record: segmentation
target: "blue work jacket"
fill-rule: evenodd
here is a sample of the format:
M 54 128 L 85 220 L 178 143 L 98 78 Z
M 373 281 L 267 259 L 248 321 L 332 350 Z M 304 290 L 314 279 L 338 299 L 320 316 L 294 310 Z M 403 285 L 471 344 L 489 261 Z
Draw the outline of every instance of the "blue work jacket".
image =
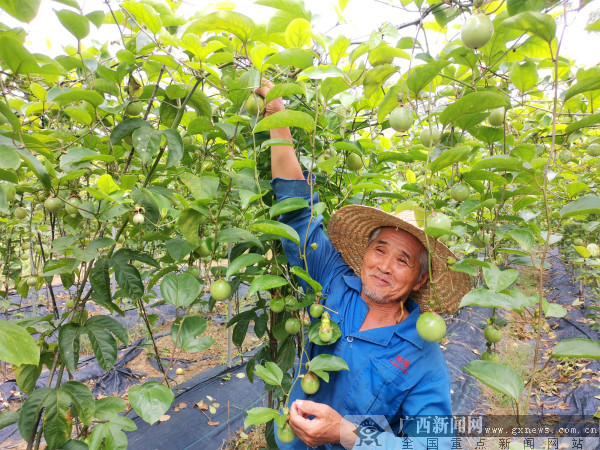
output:
M 438 344 L 424 341 L 417 333 L 416 322 L 420 314 L 418 303 L 408 299 L 405 306 L 410 315 L 399 324 L 359 332 L 369 308 L 361 296 L 362 282 L 334 248 L 325 234 L 321 217 L 311 219 L 310 207 L 283 214 L 280 220 L 297 230 L 302 245 L 308 232 L 307 249 L 315 242 L 318 248 L 308 253 L 308 273 L 323 286 L 324 305 L 336 312 L 331 314 L 331 319 L 339 325 L 342 335 L 335 343 L 326 346 L 310 345 L 308 350 L 309 358 L 325 353 L 343 358 L 351 370 L 330 372 L 329 384 L 321 380 L 321 388 L 313 395 L 304 394 L 298 381 L 290 396 L 290 406 L 295 399 L 305 399 L 329 405 L 345 418 L 355 423 L 366 417 L 374 417 L 378 424 L 383 415 L 390 428 L 379 425 L 385 431 L 376 436 L 376 443 L 371 435 L 368 442 L 360 442 L 365 436 L 358 435 L 356 449 L 367 443 L 380 448 L 425 448 L 415 444 L 407 447 L 406 437 L 400 437 L 401 416 L 451 415 L 450 382 L 446 361 Z M 311 188 L 305 180 L 291 180 L 276 178 L 271 183 L 279 201 L 292 197 L 304 198 L 310 202 Z M 290 264 L 304 267 L 298 246 L 290 240 L 282 239 L 284 251 Z M 281 449 L 308 448 L 299 438 L 289 445 L 279 443 Z M 318 194 L 314 193 L 312 199 L 313 205 L 319 202 Z M 338 443 L 320 448 L 342 448 Z

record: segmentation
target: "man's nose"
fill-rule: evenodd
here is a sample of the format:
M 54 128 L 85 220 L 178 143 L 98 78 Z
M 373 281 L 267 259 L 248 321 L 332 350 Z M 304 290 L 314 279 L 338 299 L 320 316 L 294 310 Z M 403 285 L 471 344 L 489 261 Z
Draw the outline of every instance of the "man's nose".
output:
M 390 258 L 386 257 L 385 257 L 381 259 L 380 260 L 378 266 L 379 270 L 383 273 L 388 274 L 390 273 L 390 267 L 391 263 Z

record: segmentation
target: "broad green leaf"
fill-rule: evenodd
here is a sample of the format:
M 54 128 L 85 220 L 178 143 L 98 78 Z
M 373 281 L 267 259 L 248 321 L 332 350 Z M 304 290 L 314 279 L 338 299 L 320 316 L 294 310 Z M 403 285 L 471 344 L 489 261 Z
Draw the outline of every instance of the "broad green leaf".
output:
M 244 428 L 255 425 L 259 425 L 267 422 L 280 416 L 280 412 L 271 408 L 263 407 L 255 407 L 248 411 L 247 412 L 247 416 L 244 421 Z
M 88 327 L 92 325 L 100 328 L 107 329 L 118 337 L 124 345 L 128 345 L 129 341 L 129 337 L 126 328 L 118 321 L 112 317 L 105 315 L 96 315 L 91 317 L 86 321 L 85 326 Z
M 432 172 L 436 172 L 455 163 L 463 160 L 467 158 L 468 153 L 471 151 L 471 147 L 467 146 L 459 146 L 449 149 L 445 150 L 430 164 L 430 168 Z
M 595 113 L 597 114 L 592 114 L 587 116 L 581 120 L 575 122 L 568 125 L 565 131 L 568 134 L 572 133 L 582 128 L 586 128 L 594 126 L 600 123 L 600 113 Z
M 243 42 L 247 42 L 252 35 L 255 28 L 254 22 L 246 16 L 233 11 L 217 11 L 203 16 L 202 18 L 191 23 L 185 33 L 194 33 L 201 35 L 207 31 L 213 32 L 218 31 L 223 31 L 235 35 Z
M 50 189 L 51 183 L 50 176 L 45 166 L 33 155 L 25 148 L 14 147 L 15 151 L 20 155 L 22 159 L 26 164 L 34 173 L 39 180 L 46 189 Z
M 183 141 L 181 136 L 176 130 L 168 129 L 161 132 L 166 136 L 167 140 L 168 153 L 167 157 L 166 168 L 172 167 L 178 163 L 181 159 L 183 155 Z
M 347 49 L 351 42 L 348 38 L 340 34 L 334 40 L 329 47 L 329 51 L 332 63 L 336 66 L 339 61 L 342 58 L 347 54 Z
M 152 125 L 146 121 L 140 118 L 131 118 L 125 120 L 121 122 L 115 127 L 113 129 L 110 136 L 110 140 L 112 144 L 117 144 L 125 137 L 132 135 L 135 130 L 141 127 L 147 127 L 152 128 Z
M 256 263 L 264 260 L 264 257 L 262 255 L 254 253 L 250 253 L 246 254 L 243 254 L 239 256 L 233 261 L 230 263 L 226 273 L 226 279 L 233 275 L 239 272 L 243 268 L 256 264 Z
M 102 325 L 95 323 L 90 323 L 86 322 L 83 327 L 82 333 L 86 333 L 90 341 L 94 354 L 96 357 L 101 368 L 107 371 L 113 367 L 117 359 L 117 343 L 113 335 L 106 331 Z
M 172 342 L 183 349 L 186 352 L 200 352 L 205 350 L 215 343 L 215 339 L 207 336 L 203 337 L 197 337 L 206 330 L 207 324 L 206 320 L 204 318 L 197 316 L 185 317 L 181 326 L 179 320 L 176 320 L 172 325 L 170 333 Z M 179 340 L 177 338 L 179 332 Z
M 201 212 L 192 208 L 186 208 L 181 213 L 178 219 L 178 226 L 184 238 L 189 242 L 196 246 L 200 244 L 199 232 L 199 228 L 206 220 L 206 216 Z
M 16 365 L 26 364 L 39 365 L 40 351 L 33 338 L 24 328 L 12 322 L 0 320 L 0 360 Z
M 95 411 L 94 416 L 101 420 L 108 420 L 116 416 L 127 407 L 127 403 L 123 399 L 116 397 L 107 397 L 96 400 L 95 405 Z
M 566 339 L 557 343 L 552 350 L 551 356 L 555 358 L 571 358 L 594 359 L 600 359 L 600 341 L 589 339 L 576 338 L 574 339 Z
M 283 278 L 279 276 L 273 275 L 263 275 L 254 279 L 251 284 L 248 295 L 253 295 L 259 291 L 267 290 L 279 287 L 288 284 L 288 281 Z
M 388 78 L 395 74 L 398 70 L 396 67 L 389 64 L 384 64 L 367 71 L 363 79 L 364 91 L 366 97 L 369 98 L 381 89 Z
M 600 31 L 600 19 L 597 20 L 587 25 L 585 28 L 586 31 L 593 31 L 597 32 Z
M 55 12 L 59 20 L 64 27 L 74 36 L 79 40 L 83 39 L 88 35 L 90 30 L 89 25 L 89 20 L 88 18 L 70 10 L 62 10 Z
M 156 34 L 162 29 L 162 23 L 160 17 L 153 8 L 149 5 L 132 1 L 128 1 L 121 3 L 121 7 L 122 7 L 132 14 L 140 25 L 145 25 L 152 33 Z
M 519 229 L 511 230 L 506 233 L 518 243 L 521 248 L 526 251 L 529 252 L 535 243 L 535 239 L 531 230 L 524 228 Z
M 5 145 L 0 145 L 0 168 L 10 170 L 16 170 L 20 167 L 21 163 L 21 158 L 17 152 L 11 148 Z
M 34 427 L 38 425 L 38 416 L 43 407 L 46 400 L 54 390 L 54 389 L 47 387 L 43 387 L 35 390 L 33 392 L 25 401 L 19 412 L 19 417 L 18 426 L 20 435 L 28 440 L 32 435 Z
M 198 280 L 188 273 L 176 274 L 166 274 L 161 283 L 160 288 L 162 296 L 166 302 L 177 307 L 185 307 L 191 304 L 197 298 L 200 293 L 201 286 Z
M 285 39 L 288 47 L 302 48 L 310 46 L 312 41 L 312 30 L 311 23 L 305 19 L 301 18 L 296 18 L 290 22 L 285 31 Z
M 227 228 L 219 231 L 217 241 L 221 243 L 230 243 L 249 242 L 262 249 L 263 247 L 262 243 L 253 235 L 249 231 L 238 228 Z
M 573 85 L 565 92 L 564 97 L 565 102 L 576 95 L 586 92 L 592 92 L 590 91 L 600 90 L 600 79 L 594 78 L 586 78 Z
M 543 304 L 543 311 L 545 317 L 551 317 L 560 318 L 564 317 L 568 314 L 568 310 L 563 306 L 559 304 L 555 303 L 551 303 L 544 299 Z
M 268 384 L 277 386 L 281 384 L 283 377 L 283 373 L 281 369 L 273 362 L 269 361 L 264 364 L 266 365 L 257 364 L 254 369 L 254 373 L 262 379 Z
M 2 9 L 19 21 L 29 23 L 35 18 L 38 12 L 41 0 L 0 0 L 0 8 Z
M 201 200 L 214 199 L 216 193 L 219 185 L 219 178 L 212 175 L 203 175 L 199 177 L 189 172 L 185 172 L 180 175 L 180 179 L 189 190 L 195 200 Z
M 127 450 L 128 442 L 127 435 L 121 430 L 123 429 L 120 425 L 116 424 L 112 422 L 98 423 L 93 429 L 89 439 L 89 450 L 98 450 L 102 448 L 107 448 L 117 450 Z M 126 431 L 134 431 L 138 428 L 133 425 L 135 429 Z M 124 417 L 121 419 L 127 419 L 131 421 L 132 420 Z
M 0 430 L 1 430 L 6 427 L 11 425 L 17 423 L 19 416 L 18 411 L 5 410 L 1 412 L 0 413 Z
M 33 55 L 26 50 L 21 42 L 7 35 L 3 36 L 0 35 L 0 59 L 4 62 L 3 66 L 8 66 L 12 72 L 16 74 L 21 73 L 37 73 L 40 69 Z
M 339 357 L 327 354 L 321 354 L 310 360 L 309 367 L 311 371 L 318 370 L 330 371 L 349 370 L 347 363 L 343 359 Z
M 519 276 L 519 272 L 514 269 L 509 269 L 501 270 L 493 264 L 488 263 L 488 267 L 483 267 L 483 271 L 485 282 L 489 289 L 499 292 L 511 286 L 516 281 Z
M 254 133 L 265 131 L 277 128 L 292 127 L 298 127 L 310 132 L 314 131 L 315 123 L 315 119 L 305 112 L 292 110 L 286 110 L 277 112 L 263 119 L 257 123 L 254 129 Z
M 433 81 L 434 78 L 439 75 L 440 71 L 450 63 L 450 61 L 444 60 L 436 60 L 423 65 L 420 65 L 412 69 L 407 80 L 407 86 L 412 93 L 417 94 Z
M 523 62 L 515 61 L 512 65 L 509 74 L 510 79 L 517 89 L 523 93 L 528 91 L 537 85 L 539 78 L 536 64 L 530 61 Z
M 117 259 L 111 258 L 109 261 L 114 270 L 115 277 L 119 285 L 127 294 L 127 295 L 133 299 L 140 299 L 144 293 L 144 288 L 139 271 L 132 265 L 121 259 Z
M 35 365 L 29 364 L 23 364 L 18 366 L 13 366 L 13 370 L 18 386 L 20 390 L 30 396 L 35 388 L 38 379 L 41 373 L 42 368 L 42 364 Z
M 546 0 L 507 0 L 507 10 L 510 16 L 526 11 L 534 11 L 538 12 L 545 8 L 549 6 L 549 2 Z
M 514 370 L 502 364 L 490 361 L 476 360 L 472 360 L 464 369 L 466 370 L 485 385 L 499 392 L 509 396 L 516 401 L 520 399 L 524 386 L 523 381 Z
M 302 71 L 301 75 L 304 75 L 310 79 L 324 80 L 330 78 L 345 78 L 346 74 L 342 70 L 335 66 L 331 65 L 320 65 L 315 67 L 310 67 Z
M 80 337 L 82 333 L 82 327 L 78 324 L 71 322 L 60 327 L 58 341 L 61 357 L 68 370 L 76 371 L 79 359 L 80 343 Z
M 525 11 L 510 17 L 501 22 L 501 26 L 514 30 L 518 30 L 538 37 L 549 43 L 550 43 L 555 36 L 556 28 L 556 24 L 551 15 L 537 12 Z
M 481 160 L 476 162 L 471 168 L 472 171 L 482 169 L 512 170 L 523 170 L 523 162 L 517 158 L 506 155 L 499 155 L 497 156 L 492 156 L 486 157 Z
M 80 90 L 72 90 L 62 93 L 54 98 L 53 100 L 61 104 L 73 102 L 85 101 L 96 107 L 100 106 L 104 101 L 104 97 L 95 91 L 79 89 Z
M 59 389 L 65 392 L 70 396 L 80 419 L 86 426 L 90 426 L 95 412 L 95 403 L 94 396 L 88 386 L 80 382 L 74 381 L 68 381 L 61 385 Z
M 266 63 L 273 65 L 291 66 L 300 68 L 301 69 L 305 69 L 313 65 L 313 61 L 317 56 L 313 51 L 304 49 L 288 49 L 274 54 L 267 59 Z
M 140 386 L 132 386 L 128 392 L 128 399 L 131 405 L 139 416 L 144 420 L 150 424 L 155 423 L 168 409 L 174 400 L 174 396 L 171 390 L 157 381 L 149 381 Z
M 265 100 L 267 103 L 279 97 L 288 97 L 292 95 L 304 95 L 304 89 L 299 85 L 295 83 L 284 83 L 275 86 L 269 91 Z
M 589 258 L 591 255 L 590 251 L 587 248 L 587 247 L 575 245 L 573 245 L 573 247 L 579 254 L 581 256 L 584 258 Z
M 92 290 L 92 298 L 97 304 L 115 312 L 119 312 L 122 316 L 124 314 L 117 305 L 114 304 L 112 300 L 111 287 L 109 272 L 110 263 L 106 258 L 96 260 L 90 272 L 89 280 Z
M 17 131 L 21 128 L 20 120 L 8 105 L 4 101 L 0 101 L 0 113 L 8 120 L 12 127 L 13 131 Z
M 290 240 L 300 246 L 300 238 L 297 232 L 290 226 L 276 221 L 263 219 L 255 221 L 246 227 L 250 231 L 265 233 L 269 234 L 273 234 Z
M 469 306 L 473 306 L 494 307 L 512 309 L 517 311 L 536 303 L 536 297 L 517 298 L 503 293 L 499 293 L 489 289 L 473 289 L 461 299 L 460 307 Z
M 565 218 L 579 215 L 600 214 L 600 197 L 592 195 L 587 195 L 576 200 L 562 207 L 560 211 L 560 217 Z
M 72 432 L 72 422 L 69 405 L 71 398 L 66 392 L 59 388 L 51 391 L 46 397 L 43 404 L 45 410 L 43 420 L 43 427 L 44 437 L 49 448 L 56 448 L 61 446 L 69 440 Z
M 178 238 L 167 240 L 164 244 L 170 256 L 176 261 L 182 261 L 198 246 L 195 244 L 193 244 L 184 239 Z
M 307 271 L 297 266 L 293 266 L 290 270 L 290 272 L 306 282 L 309 286 L 310 285 L 315 292 L 318 292 L 322 290 L 322 285 L 311 277 Z
M 93 119 L 86 109 L 82 107 L 70 106 L 65 106 L 64 110 L 70 118 L 82 124 L 90 126 L 93 120 Z
M 440 115 L 440 122 L 445 125 L 456 120 L 462 116 L 469 114 L 479 113 L 500 107 L 510 107 L 510 101 L 506 96 L 486 91 L 473 92 L 462 97 L 446 107 Z
M 269 210 L 269 214 L 271 218 L 289 212 L 305 208 L 309 206 L 308 200 L 301 198 L 288 198 L 274 204 Z
M 570 198 L 582 192 L 590 189 L 590 186 L 588 184 L 578 181 L 573 181 L 575 182 L 570 182 L 565 188 L 566 191 Z

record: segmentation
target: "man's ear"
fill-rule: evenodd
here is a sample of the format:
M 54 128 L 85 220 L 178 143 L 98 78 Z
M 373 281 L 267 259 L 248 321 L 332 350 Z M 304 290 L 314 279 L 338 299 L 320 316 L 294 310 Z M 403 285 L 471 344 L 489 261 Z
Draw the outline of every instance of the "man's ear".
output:
M 425 273 L 424 272 L 418 281 L 417 281 L 413 287 L 413 291 L 417 291 L 425 284 L 426 284 L 429 279 L 429 273 L 427 270 Z

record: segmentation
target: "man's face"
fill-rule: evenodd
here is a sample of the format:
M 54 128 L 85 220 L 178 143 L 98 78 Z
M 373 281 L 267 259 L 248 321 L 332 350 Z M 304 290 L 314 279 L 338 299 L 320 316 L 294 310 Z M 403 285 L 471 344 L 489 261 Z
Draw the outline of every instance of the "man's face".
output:
M 420 269 L 418 258 L 423 245 L 413 236 L 407 232 L 389 227 L 384 227 L 377 237 L 368 247 L 363 258 L 361 270 L 361 278 L 363 285 L 363 296 L 377 303 L 387 303 L 406 300 L 413 290 L 418 290 L 428 279 L 427 270 L 419 280 Z

